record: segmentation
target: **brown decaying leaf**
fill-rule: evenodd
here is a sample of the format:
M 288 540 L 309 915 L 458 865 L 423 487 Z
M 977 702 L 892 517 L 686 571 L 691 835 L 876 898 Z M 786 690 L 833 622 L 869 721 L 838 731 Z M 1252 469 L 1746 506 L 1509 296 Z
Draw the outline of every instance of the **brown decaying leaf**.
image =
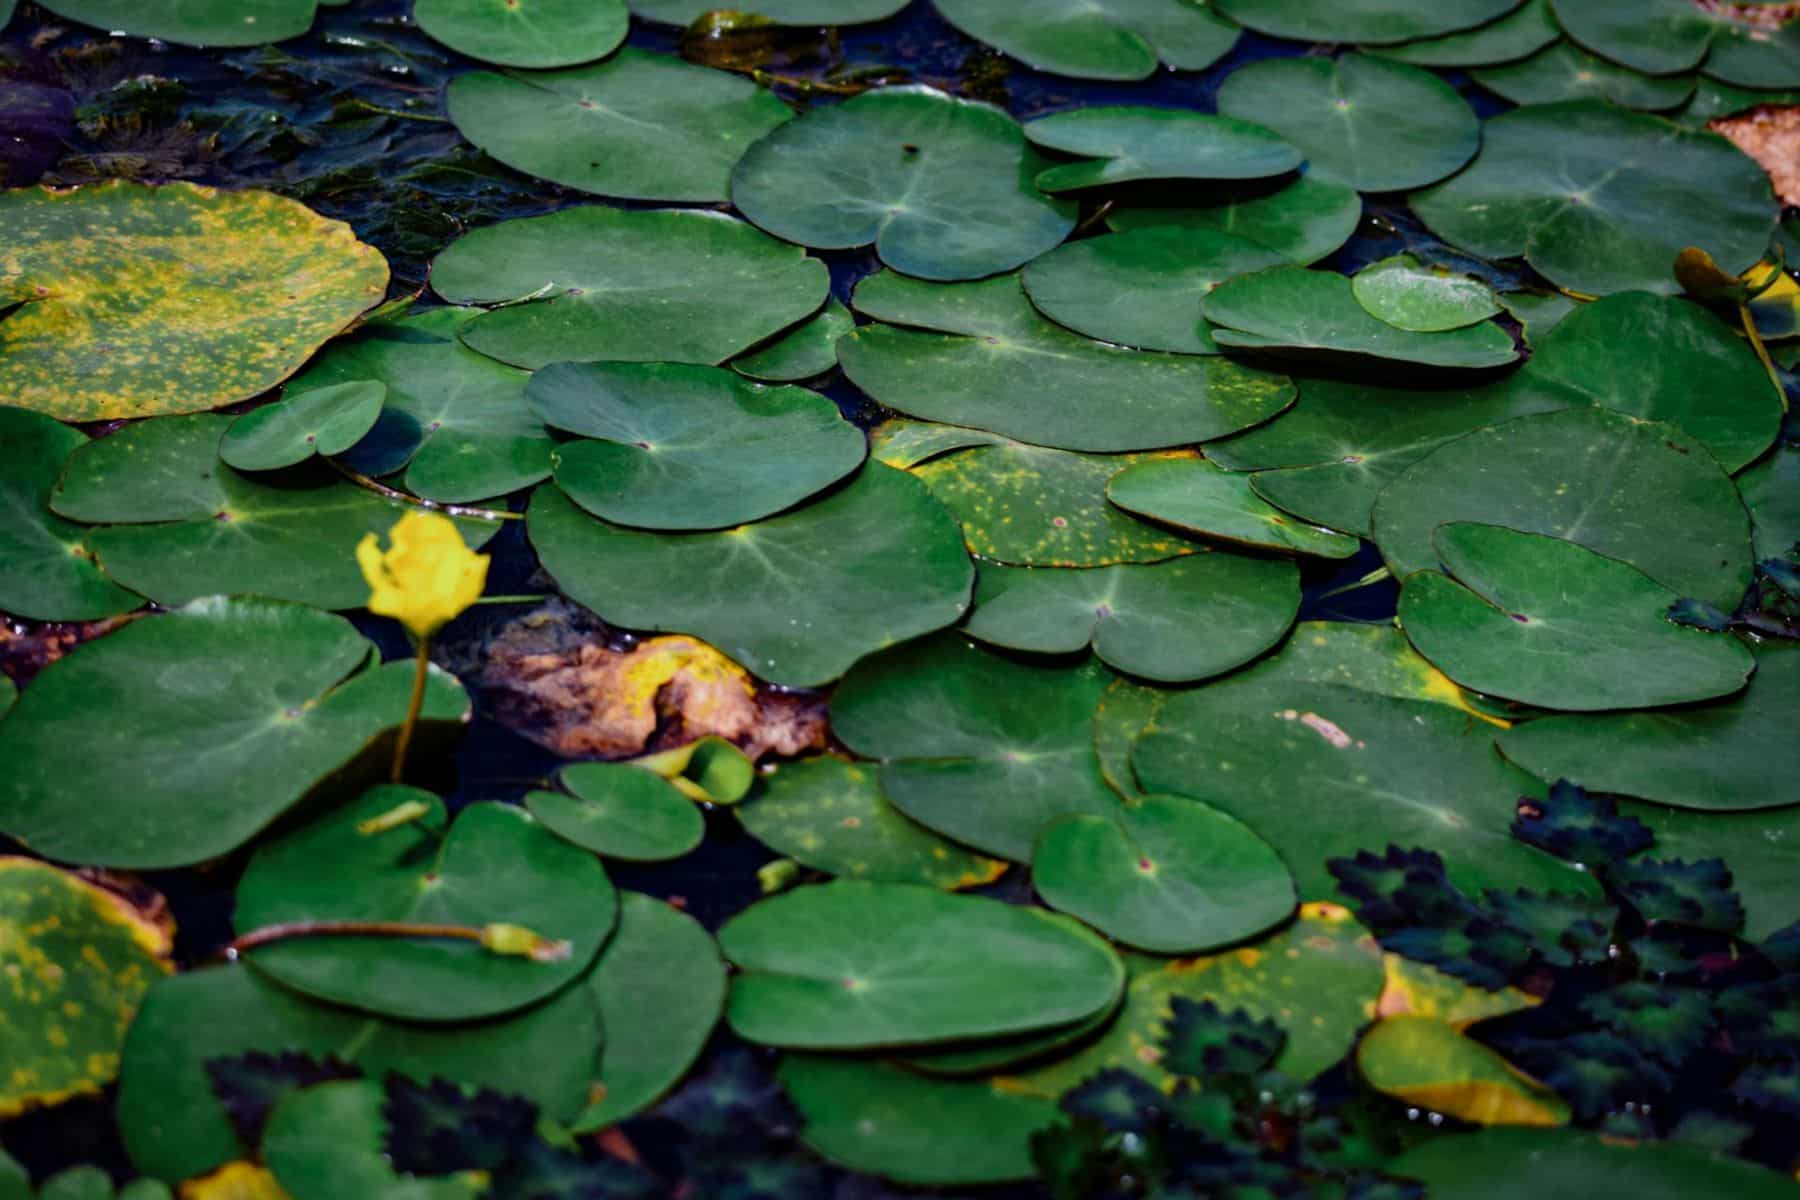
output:
M 1800 206 L 1800 106 L 1764 105 L 1741 113 L 1708 121 L 1708 128 L 1725 137 L 1761 165 L 1770 176 L 1778 197 L 1785 206 Z

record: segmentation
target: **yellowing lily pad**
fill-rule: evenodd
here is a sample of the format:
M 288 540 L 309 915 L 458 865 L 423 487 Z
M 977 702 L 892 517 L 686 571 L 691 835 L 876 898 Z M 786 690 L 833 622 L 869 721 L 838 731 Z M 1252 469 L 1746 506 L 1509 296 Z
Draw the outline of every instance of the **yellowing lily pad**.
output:
M 0 1026 L 0 1118 L 15 1116 L 28 1108 L 56 1104 L 78 1095 L 99 1093 L 117 1074 L 124 1038 L 147 989 L 160 974 L 171 971 L 173 926 L 159 910 L 161 897 L 141 906 L 129 895 L 29 858 L 0 856 L 0 995 L 4 995 L 6 1019 Z
M 1479 1125 L 1560 1126 L 1569 1120 L 1569 1108 L 1554 1093 L 1518 1071 L 1493 1050 L 1463 1035 L 1449 1024 L 1429 1017 L 1390 1017 L 1377 1023 L 1363 1038 L 1357 1049 L 1357 1068 L 1364 1079 L 1374 1088 L 1407 1104 Z
M 254 397 L 294 373 L 319 346 L 382 300 L 389 277 L 385 260 L 343 224 L 320 217 L 295 201 L 261 191 L 225 192 L 184 183 L 154 186 L 116 182 L 68 190 L 24 189 L 0 193 L 0 222 L 9 232 L 0 253 L 0 308 L 18 305 L 0 324 L 0 393 L 9 403 L 75 422 L 205 410 Z

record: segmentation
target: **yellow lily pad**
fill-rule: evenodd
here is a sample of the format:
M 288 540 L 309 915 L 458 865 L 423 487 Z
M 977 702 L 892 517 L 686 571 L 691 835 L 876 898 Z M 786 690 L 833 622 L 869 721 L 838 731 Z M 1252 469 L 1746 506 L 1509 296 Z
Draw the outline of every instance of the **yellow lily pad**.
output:
M 1490 1048 L 1464 1036 L 1449 1024 L 1429 1017 L 1401 1016 L 1380 1020 L 1363 1038 L 1357 1051 L 1357 1067 L 1369 1085 L 1405 1103 L 1480 1125 L 1560 1126 L 1569 1122 L 1568 1106 L 1540 1083 L 1523 1074 Z
M 0 1118 L 99 1091 L 117 1075 L 124 1037 L 146 990 L 159 975 L 171 971 L 172 925 L 159 914 L 160 900 L 141 908 L 125 895 L 34 859 L 8 856 L 0 861 L 0 1065 Z
M 118 181 L 68 190 L 37 188 L 0 192 L 0 227 L 8 231 L 0 252 L 0 312 L 17 305 L 0 323 L 0 392 L 9 402 L 71 422 L 202 411 L 255 397 L 293 374 L 317 348 L 383 299 L 388 281 L 388 266 L 379 251 L 358 241 L 348 225 L 325 219 L 295 201 L 263 191 L 227 192 L 180 182 L 156 186 Z

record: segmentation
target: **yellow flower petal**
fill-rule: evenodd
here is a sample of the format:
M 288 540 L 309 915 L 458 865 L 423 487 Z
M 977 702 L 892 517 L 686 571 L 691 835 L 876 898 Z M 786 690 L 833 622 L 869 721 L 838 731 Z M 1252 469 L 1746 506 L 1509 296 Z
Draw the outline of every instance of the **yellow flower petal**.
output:
M 469 550 L 453 521 L 441 515 L 424 511 L 409 511 L 389 530 L 389 549 L 382 553 L 375 535 L 366 535 L 356 549 L 357 560 L 372 593 L 367 607 L 373 613 L 398 619 L 417 637 L 426 638 L 472 605 L 484 589 L 489 557 Z

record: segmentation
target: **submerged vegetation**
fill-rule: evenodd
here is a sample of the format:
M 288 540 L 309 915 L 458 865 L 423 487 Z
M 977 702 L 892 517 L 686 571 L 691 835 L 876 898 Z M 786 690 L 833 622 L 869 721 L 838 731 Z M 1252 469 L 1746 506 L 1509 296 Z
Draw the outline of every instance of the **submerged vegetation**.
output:
M 0 0 L 0 1011 L 0 1200 L 757 1200 L 945 1195 L 1057 1199 L 1789 1195 L 1800 1085 L 1800 425 L 1788 413 L 1800 319 L 1780 122 L 1800 108 L 1800 24 L 1791 5 L 1661 0 L 765 0 L 746 13 L 685 0 Z

